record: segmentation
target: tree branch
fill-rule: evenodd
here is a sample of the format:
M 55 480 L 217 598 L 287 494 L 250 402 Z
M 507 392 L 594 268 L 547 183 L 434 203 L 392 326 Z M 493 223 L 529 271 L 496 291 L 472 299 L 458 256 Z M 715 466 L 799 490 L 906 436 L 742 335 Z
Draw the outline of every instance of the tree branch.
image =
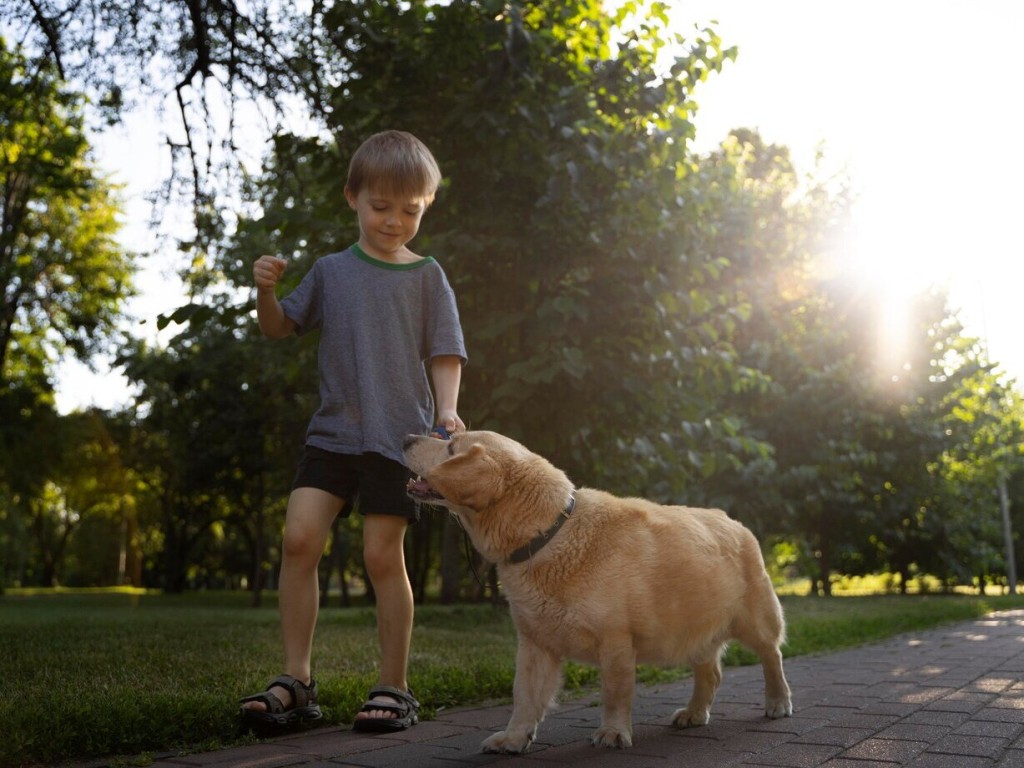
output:
M 48 18 L 37 0 L 29 0 L 36 22 L 46 39 L 48 48 L 62 81 L 66 79 L 62 58 L 60 33 L 55 24 L 53 19 Z

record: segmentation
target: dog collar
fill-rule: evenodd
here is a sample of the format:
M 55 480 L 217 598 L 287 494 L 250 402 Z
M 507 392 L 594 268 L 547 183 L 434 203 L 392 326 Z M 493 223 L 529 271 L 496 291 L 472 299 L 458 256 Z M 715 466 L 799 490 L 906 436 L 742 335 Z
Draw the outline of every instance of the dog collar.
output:
M 507 560 L 507 564 L 518 564 L 526 561 L 543 548 L 554 536 L 563 524 L 573 513 L 576 499 L 574 490 L 566 506 L 549 529 L 512 553 Z

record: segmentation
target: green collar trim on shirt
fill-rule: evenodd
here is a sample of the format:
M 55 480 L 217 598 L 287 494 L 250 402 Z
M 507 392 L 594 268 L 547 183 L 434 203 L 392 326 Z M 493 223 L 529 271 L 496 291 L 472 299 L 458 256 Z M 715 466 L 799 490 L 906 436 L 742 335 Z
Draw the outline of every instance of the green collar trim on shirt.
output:
M 356 243 L 351 246 L 352 252 L 361 260 L 373 266 L 390 270 L 405 271 L 419 268 L 429 263 L 434 261 L 433 257 L 424 257 L 415 262 L 407 263 L 397 263 L 387 262 L 373 257 L 368 254 Z

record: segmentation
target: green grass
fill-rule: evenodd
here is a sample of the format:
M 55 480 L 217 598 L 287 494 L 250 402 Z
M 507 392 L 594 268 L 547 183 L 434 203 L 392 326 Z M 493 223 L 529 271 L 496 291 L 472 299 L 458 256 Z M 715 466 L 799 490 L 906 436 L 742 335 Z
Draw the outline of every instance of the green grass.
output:
M 172 751 L 199 751 L 244 741 L 237 731 L 237 698 L 256 691 L 279 672 L 281 652 L 276 607 L 250 609 L 245 595 L 224 593 L 165 596 L 148 594 L 54 594 L 0 597 L 0 766 L 51 765 L 114 755 L 131 755 L 134 762 L 146 763 L 148 754 Z M 515 635 L 507 610 L 476 605 L 419 607 L 414 633 L 410 684 L 423 703 L 426 718 L 441 708 L 509 697 L 514 673 Z M 1024 605 L 1024 597 L 890 596 L 824 599 L 784 597 L 789 629 L 786 657 L 828 651 L 952 621 L 969 619 L 993 610 Z M 376 677 L 377 642 L 374 615 L 371 609 L 323 609 L 315 641 L 314 672 L 320 684 L 320 699 L 327 723 L 349 723 Z M 566 688 L 578 691 L 597 682 L 596 669 L 571 663 L 566 669 Z M 642 667 L 638 676 L 645 682 L 674 679 L 687 673 L 683 667 L 666 670 Z M 751 654 L 733 645 L 725 657 L 728 664 L 753 663 Z

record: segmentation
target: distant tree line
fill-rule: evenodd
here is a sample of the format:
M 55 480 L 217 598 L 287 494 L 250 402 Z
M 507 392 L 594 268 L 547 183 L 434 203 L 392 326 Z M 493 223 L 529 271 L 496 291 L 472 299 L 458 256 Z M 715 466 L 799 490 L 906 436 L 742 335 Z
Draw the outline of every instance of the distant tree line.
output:
M 456 289 L 469 351 L 460 411 L 469 424 L 514 436 L 564 469 L 576 483 L 672 503 L 723 507 L 759 533 L 776 574 L 809 576 L 823 595 L 837 574 L 896 573 L 902 588 L 925 572 L 948 586 L 1003 580 L 1011 563 L 1002 520 L 1022 529 L 1024 416 L 1017 387 L 990 363 L 979 340 L 967 337 L 943 294 L 927 290 L 909 303 L 903 346 L 886 347 L 880 291 L 851 279 L 841 246 L 851 202 L 841 180 L 797 171 L 786 148 L 766 143 L 756 132 L 737 128 L 711 153 L 697 155 L 690 147 L 699 84 L 737 55 L 708 27 L 685 39 L 668 30 L 664 5 L 626 3 L 612 14 L 595 2 L 432 2 L 316 3 L 311 15 L 265 25 L 268 37 L 292 31 L 292 47 L 259 47 L 240 17 L 232 39 L 218 13 L 237 13 L 235 6 L 210 3 L 195 23 L 212 34 L 176 41 L 176 28 L 161 27 L 153 49 L 182 55 L 193 78 L 174 81 L 178 96 L 206 78 L 247 87 L 253 99 L 302 98 L 320 131 L 313 137 L 277 130 L 259 175 L 240 175 L 234 207 L 208 189 L 210 164 L 192 163 L 194 231 L 180 240 L 193 300 L 163 320 L 178 333 L 158 347 L 116 330 L 131 286 L 131 259 L 113 244 L 116 197 L 88 167 L 79 103 L 52 62 L 67 40 L 54 32 L 41 57 L 4 45 L 4 112 L 25 117 L 3 125 L 0 179 L 8 190 L 0 252 L 6 324 L 0 399 L 0 584 L 137 585 L 176 591 L 198 588 L 274 588 L 286 494 L 317 394 L 315 339 L 261 340 L 249 295 L 252 261 L 263 252 L 288 257 L 287 291 L 318 257 L 353 243 L 358 231 L 341 195 L 349 155 L 368 133 L 388 127 L 411 130 L 434 149 L 446 178 L 415 247 L 440 259 Z M 419 600 L 480 599 L 498 594 L 494 574 L 467 553 L 459 529 L 440 512 L 427 512 L 408 537 L 409 566 Z M 87 359 L 106 344 L 139 393 L 124 410 L 57 415 L 53 407 L 52 361 L 68 352 Z M 340 588 L 345 601 L 363 584 L 357 518 L 338 521 L 323 567 L 323 584 Z M 51 105 L 50 126 L 65 120 L 70 146 L 30 132 L 30 106 Z M 12 189 L 30 189 L 21 219 L 8 218 Z M 8 22 L 40 23 L 13 3 Z M 121 63 L 137 52 L 116 48 L 98 52 Z M 128 13 L 135 3 L 105 4 L 109 13 Z M 61 162 L 26 165 L 32 152 Z M 112 120 L 124 106 L 99 100 Z

